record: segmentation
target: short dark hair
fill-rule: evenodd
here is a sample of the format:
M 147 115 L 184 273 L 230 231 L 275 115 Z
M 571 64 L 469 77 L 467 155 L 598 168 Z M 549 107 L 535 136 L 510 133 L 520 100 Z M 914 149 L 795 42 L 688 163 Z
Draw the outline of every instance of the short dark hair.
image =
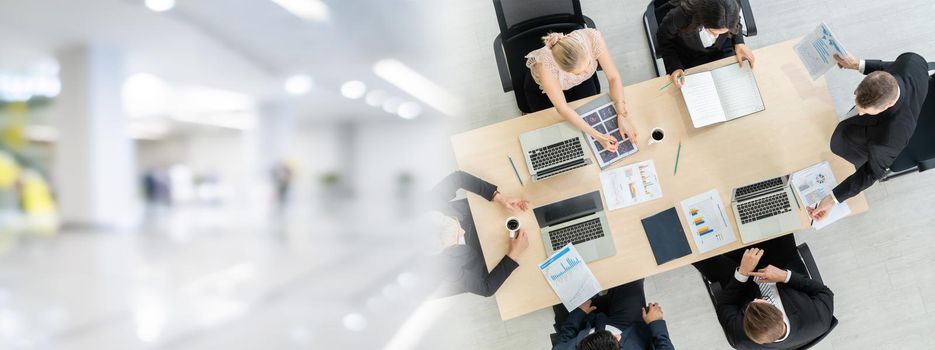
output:
M 769 303 L 751 302 L 746 308 L 743 320 L 743 328 L 746 335 L 753 341 L 758 344 L 765 344 L 774 342 L 783 337 L 785 330 L 785 326 L 782 313 L 777 307 Z
M 577 347 L 577 350 L 614 350 L 619 349 L 619 345 L 618 341 L 611 332 L 604 330 L 602 331 L 598 331 L 589 335 L 580 341 Z
M 711 29 L 717 29 L 724 28 L 728 29 L 730 34 L 737 35 L 740 31 L 740 13 L 741 9 L 737 0 L 673 0 L 673 4 L 681 8 L 684 13 L 691 18 L 691 24 L 684 30 L 691 31 L 696 31 L 703 27 Z
M 867 108 L 872 107 L 881 107 L 885 104 L 897 98 L 898 92 L 898 83 L 891 73 L 883 71 L 876 71 L 866 76 L 857 87 L 855 91 L 856 98 L 855 102 L 859 106 Z

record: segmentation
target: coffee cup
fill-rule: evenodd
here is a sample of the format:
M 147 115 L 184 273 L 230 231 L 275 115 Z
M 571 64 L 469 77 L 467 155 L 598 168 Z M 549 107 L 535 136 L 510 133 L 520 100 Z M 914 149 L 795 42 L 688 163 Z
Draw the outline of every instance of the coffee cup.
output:
M 665 138 L 665 131 L 661 128 L 656 127 L 652 130 L 650 134 L 650 140 L 649 140 L 648 144 L 661 143 Z
M 515 217 L 510 217 L 506 219 L 505 224 L 506 227 L 509 232 L 510 238 L 515 238 L 516 234 L 520 228 L 521 226 L 519 219 Z

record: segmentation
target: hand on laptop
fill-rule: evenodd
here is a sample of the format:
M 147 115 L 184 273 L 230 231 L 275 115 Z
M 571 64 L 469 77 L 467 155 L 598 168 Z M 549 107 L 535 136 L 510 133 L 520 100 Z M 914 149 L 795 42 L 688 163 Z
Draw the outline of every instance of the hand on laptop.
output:
M 507 255 L 513 260 L 517 262 L 519 258 L 528 247 L 528 238 L 524 230 L 522 228 L 517 231 L 515 238 L 510 241 L 510 249 Z
M 739 274 L 746 276 L 751 276 L 758 263 L 762 256 L 764 252 L 762 249 L 756 248 L 750 248 L 745 251 L 743 255 L 742 260 L 739 267 Z
M 768 265 L 768 266 L 750 274 L 759 278 L 755 281 L 758 283 L 775 283 L 784 282 L 789 272 L 785 270 L 780 269 L 772 265 Z
M 649 324 L 655 321 L 662 320 L 664 315 L 663 316 L 663 311 L 661 307 L 658 303 L 650 303 L 648 306 L 642 309 L 642 316 L 645 323 Z
M 497 193 L 494 197 L 493 200 L 499 203 L 503 206 L 509 210 L 513 212 L 524 212 L 528 209 L 529 205 L 529 201 L 523 198 L 507 196 L 501 193 Z
M 807 208 L 807 211 L 810 217 L 815 220 L 819 220 L 823 219 L 834 205 L 835 201 L 831 195 L 827 195 L 821 200 L 816 208 Z

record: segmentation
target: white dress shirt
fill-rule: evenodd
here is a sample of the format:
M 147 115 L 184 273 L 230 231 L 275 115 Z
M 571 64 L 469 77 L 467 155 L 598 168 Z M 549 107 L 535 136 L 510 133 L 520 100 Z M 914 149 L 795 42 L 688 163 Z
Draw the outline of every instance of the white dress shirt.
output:
M 709 32 L 703 26 L 699 32 L 699 36 L 702 43 L 703 47 L 707 48 L 713 46 L 716 41 L 718 37 L 713 35 Z

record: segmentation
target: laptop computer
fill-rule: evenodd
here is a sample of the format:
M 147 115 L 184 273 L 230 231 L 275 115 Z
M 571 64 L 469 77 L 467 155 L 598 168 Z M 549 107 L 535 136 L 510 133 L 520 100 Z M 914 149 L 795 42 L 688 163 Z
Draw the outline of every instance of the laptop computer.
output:
M 596 191 L 540 207 L 533 210 L 540 228 L 542 240 L 548 257 L 569 243 L 573 244 L 586 262 L 592 261 L 612 256 L 616 254 L 614 243 L 602 203 L 600 192 Z
M 580 132 L 567 122 L 563 122 L 551 126 L 520 134 L 520 142 L 529 171 L 533 181 L 535 182 L 589 165 L 593 162 L 585 156 L 583 141 Z
M 599 166 L 603 169 L 611 164 L 623 159 L 638 152 L 638 149 L 629 138 L 624 138 L 617 124 L 617 112 L 609 95 L 604 95 L 575 109 L 576 112 L 591 126 L 599 132 L 603 134 L 612 134 L 618 141 L 618 148 L 616 152 L 604 150 L 604 148 L 599 142 L 589 135 L 585 135 L 589 142 L 589 147 L 595 156 Z
M 745 244 L 772 236 L 793 231 L 801 227 L 798 212 L 802 209 L 792 189 L 789 175 L 785 175 L 765 180 L 741 187 L 733 189 L 731 205 L 736 223 L 739 228 L 742 241 Z

